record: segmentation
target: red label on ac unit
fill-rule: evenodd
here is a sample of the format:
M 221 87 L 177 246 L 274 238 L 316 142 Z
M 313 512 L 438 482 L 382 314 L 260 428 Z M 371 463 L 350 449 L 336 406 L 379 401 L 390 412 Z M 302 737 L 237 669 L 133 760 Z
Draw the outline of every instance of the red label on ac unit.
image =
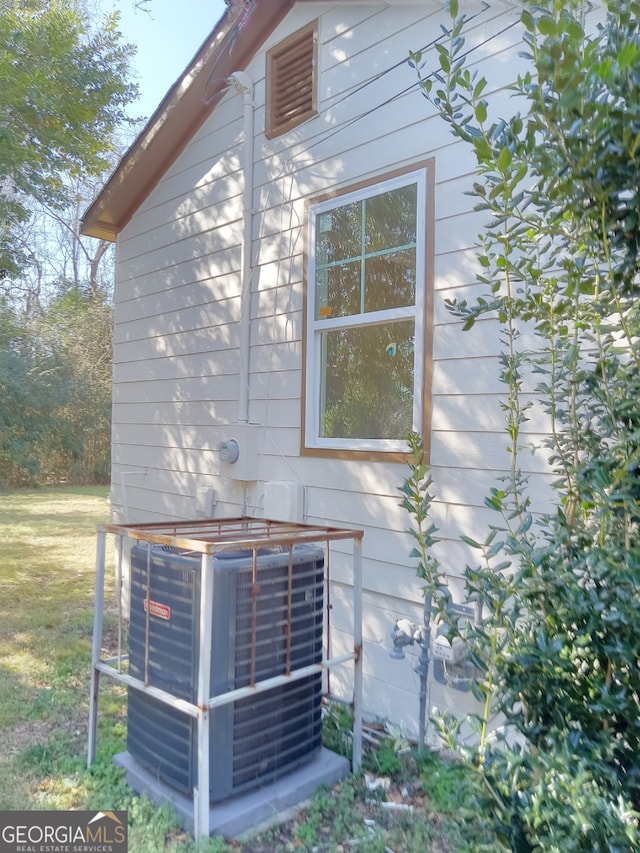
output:
M 144 610 L 147 611 L 153 616 L 169 621 L 171 618 L 171 608 L 168 606 L 151 600 L 145 599 L 144 602 Z

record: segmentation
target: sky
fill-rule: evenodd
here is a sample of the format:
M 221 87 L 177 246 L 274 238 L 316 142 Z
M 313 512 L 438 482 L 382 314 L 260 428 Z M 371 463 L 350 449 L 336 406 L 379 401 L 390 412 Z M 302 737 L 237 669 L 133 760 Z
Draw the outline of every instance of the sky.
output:
M 148 12 L 137 9 L 134 0 L 102 0 L 101 4 L 105 12 L 116 10 L 121 11 L 120 28 L 126 42 L 137 45 L 137 54 L 133 62 L 141 97 L 130 108 L 130 114 L 146 119 L 152 114 L 170 87 L 175 82 L 225 11 L 225 0 L 150 0 L 144 5 Z

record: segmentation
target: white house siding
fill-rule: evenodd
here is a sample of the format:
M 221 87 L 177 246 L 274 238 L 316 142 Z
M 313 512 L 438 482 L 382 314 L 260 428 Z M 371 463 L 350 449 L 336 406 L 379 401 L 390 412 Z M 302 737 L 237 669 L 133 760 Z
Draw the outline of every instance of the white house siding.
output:
M 471 187 L 473 162 L 417 89 L 415 72 L 406 63 L 408 52 L 432 43 L 449 20 L 439 3 L 307 3 L 296 6 L 246 68 L 254 83 L 255 118 L 252 244 L 251 347 L 249 373 L 249 420 L 257 425 L 248 440 L 256 451 L 249 482 L 239 482 L 220 461 L 215 447 L 238 418 L 239 372 L 240 269 L 242 228 L 243 97 L 230 91 L 119 236 L 114 378 L 113 496 L 118 520 L 139 521 L 192 518 L 204 507 L 197 501 L 205 486 L 216 490 L 215 516 L 250 514 L 278 518 L 278 507 L 267 505 L 265 495 L 271 481 L 285 481 L 304 487 L 305 521 L 363 527 L 365 603 L 364 654 L 366 712 L 416 729 L 418 709 L 415 651 L 404 663 L 389 659 L 390 635 L 396 617 L 421 618 L 421 588 L 409 559 L 408 516 L 398 505 L 398 489 L 408 471 L 403 464 L 317 458 L 300 455 L 305 200 L 435 156 L 435 271 L 431 459 L 437 499 L 433 515 L 444 541 L 438 553 L 450 573 L 455 596 L 461 598 L 459 575 L 473 556 L 459 538 L 460 532 L 483 539 L 491 516 L 482 501 L 509 464 L 499 404 L 502 389 L 497 379 L 499 342 L 494 323 L 483 321 L 465 335 L 444 308 L 445 298 L 473 295 L 475 267 L 473 246 L 483 221 L 466 192 Z M 265 51 L 316 17 L 319 22 L 319 115 L 281 138 L 265 139 Z M 472 64 L 489 79 L 494 99 L 504 111 L 513 109 L 502 86 L 513 77 L 520 41 L 516 12 L 497 2 L 489 10 L 480 4 L 464 4 L 474 18 L 468 37 Z M 350 544 L 337 544 L 332 557 L 332 615 L 334 650 L 349 646 L 352 623 Z M 429 704 L 459 709 L 463 694 L 432 683 Z M 540 501 L 546 496 L 544 459 L 526 456 L 522 463 L 538 476 Z M 349 684 L 349 671 L 333 675 L 332 688 Z M 545 428 L 541 417 L 527 426 L 533 437 Z M 433 48 L 425 54 L 427 67 L 437 67 Z

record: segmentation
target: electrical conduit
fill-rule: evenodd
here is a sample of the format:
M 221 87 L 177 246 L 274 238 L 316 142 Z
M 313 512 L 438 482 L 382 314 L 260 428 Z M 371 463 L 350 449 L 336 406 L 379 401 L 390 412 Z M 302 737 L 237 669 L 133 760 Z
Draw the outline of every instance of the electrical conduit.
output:
M 253 148 L 254 140 L 254 115 L 253 84 L 249 75 L 243 71 L 237 71 L 229 76 L 229 83 L 234 86 L 237 92 L 243 95 L 243 146 L 242 159 L 243 181 L 243 196 L 242 205 L 243 225 L 240 276 L 241 283 L 240 328 L 239 350 L 240 364 L 238 412 L 238 423 L 245 424 L 249 422 L 249 373 L 252 273 L 252 237 L 254 166 Z

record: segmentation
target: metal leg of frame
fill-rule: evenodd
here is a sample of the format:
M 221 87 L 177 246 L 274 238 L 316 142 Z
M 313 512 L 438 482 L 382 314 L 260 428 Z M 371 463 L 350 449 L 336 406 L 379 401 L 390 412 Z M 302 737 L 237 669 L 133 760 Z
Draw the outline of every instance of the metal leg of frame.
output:
M 353 753 L 352 757 L 353 773 L 358 771 L 362 761 L 362 736 L 363 714 L 362 697 L 363 675 L 363 646 L 362 623 L 362 541 L 359 537 L 354 542 L 354 650 L 355 654 L 354 669 L 354 712 L 353 735 Z
M 201 571 L 200 614 L 200 640 L 197 701 L 199 710 L 197 721 L 198 746 L 197 765 L 197 789 L 194 793 L 194 835 L 196 840 L 209 837 L 209 805 L 210 773 L 209 722 L 210 712 L 208 706 L 211 688 L 210 682 L 211 668 L 212 626 L 214 581 L 213 562 L 213 555 L 203 555 Z
M 91 665 L 91 690 L 88 731 L 88 749 L 87 764 L 89 768 L 95 759 L 97 746 L 97 727 L 100 675 L 97 666 L 101 656 L 103 624 L 105 570 L 106 540 L 106 531 L 99 529 L 98 533 L 96 553 L 96 588 Z

